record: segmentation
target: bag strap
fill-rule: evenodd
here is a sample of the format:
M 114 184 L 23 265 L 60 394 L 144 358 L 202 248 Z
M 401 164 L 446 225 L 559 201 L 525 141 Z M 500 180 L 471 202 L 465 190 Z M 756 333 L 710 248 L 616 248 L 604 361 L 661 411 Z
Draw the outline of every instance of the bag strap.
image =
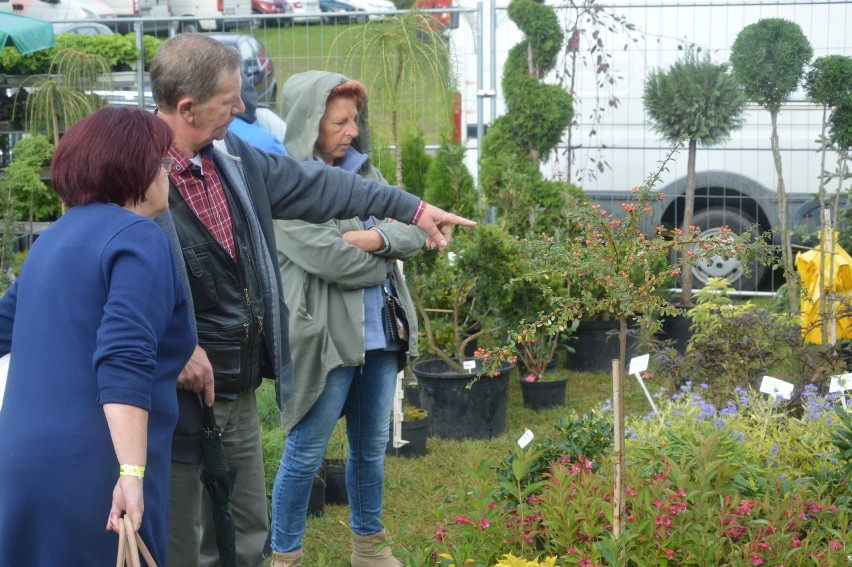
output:
M 133 530 L 132 522 L 128 516 L 124 514 L 119 522 L 119 546 L 116 567 L 124 567 L 129 564 L 132 567 L 141 567 L 140 554 L 145 561 L 146 567 L 157 567 L 155 560 L 139 534 Z

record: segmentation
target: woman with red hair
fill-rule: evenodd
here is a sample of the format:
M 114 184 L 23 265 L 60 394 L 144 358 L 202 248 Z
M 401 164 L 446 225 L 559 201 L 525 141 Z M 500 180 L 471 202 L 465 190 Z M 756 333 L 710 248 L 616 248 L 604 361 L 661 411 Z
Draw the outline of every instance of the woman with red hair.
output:
M 58 144 L 52 163 L 52 185 L 69 210 L 38 238 L 29 253 L 17 280 L 0 300 L 0 353 L 12 352 L 6 392 L 0 419 L 0 565 L 54 566 L 59 565 L 106 565 L 116 561 L 119 519 L 126 514 L 160 566 L 167 563 L 171 441 L 177 418 L 176 379 L 196 346 L 195 332 L 169 241 L 152 219 L 167 208 L 170 158 L 162 158 L 172 142 L 171 130 L 163 121 L 142 110 L 106 107 L 71 127 Z

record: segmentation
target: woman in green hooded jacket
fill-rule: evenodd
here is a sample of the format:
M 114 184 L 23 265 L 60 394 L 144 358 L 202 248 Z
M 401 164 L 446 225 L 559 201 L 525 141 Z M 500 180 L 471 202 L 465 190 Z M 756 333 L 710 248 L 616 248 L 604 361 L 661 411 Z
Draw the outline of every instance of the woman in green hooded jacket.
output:
M 273 490 L 271 529 L 274 567 L 301 566 L 303 535 L 312 482 L 321 465 L 328 441 L 339 418 L 344 415 L 349 446 L 346 473 L 352 535 L 352 566 L 357 567 L 400 566 L 388 548 L 374 549 L 388 538 L 381 524 L 384 459 L 397 374 L 417 352 L 416 314 L 397 261 L 409 259 L 422 248 L 426 236 L 420 229 L 399 223 L 356 219 L 315 224 L 298 221 L 276 221 L 276 241 L 286 302 L 290 307 L 290 339 L 294 368 L 294 392 L 282 408 L 282 422 L 287 438 Z M 281 90 L 287 129 L 284 143 L 288 153 L 298 160 L 315 160 L 385 182 L 368 157 L 370 148 L 366 92 L 361 84 L 337 73 L 311 71 L 291 76 Z M 405 341 L 388 341 L 383 323 L 383 286 L 398 297 L 409 326 Z

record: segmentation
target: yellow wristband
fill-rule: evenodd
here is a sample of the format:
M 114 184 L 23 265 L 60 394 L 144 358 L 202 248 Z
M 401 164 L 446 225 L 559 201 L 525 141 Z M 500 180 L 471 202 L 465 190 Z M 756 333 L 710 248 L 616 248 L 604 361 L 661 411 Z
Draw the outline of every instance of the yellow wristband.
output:
M 132 476 L 140 478 L 144 477 L 145 470 L 144 466 L 135 465 L 131 465 L 121 464 L 120 467 L 120 476 Z

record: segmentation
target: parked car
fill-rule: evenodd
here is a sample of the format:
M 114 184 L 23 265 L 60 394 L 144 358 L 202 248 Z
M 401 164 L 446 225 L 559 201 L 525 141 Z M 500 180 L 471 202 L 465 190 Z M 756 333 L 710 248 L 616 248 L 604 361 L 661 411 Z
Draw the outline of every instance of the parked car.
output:
M 321 11 L 320 7 L 319 0 L 293 0 L 292 5 L 294 13 L 297 16 L 292 19 L 295 23 L 318 23 L 322 21 Z
M 259 15 L 278 15 L 283 16 L 294 12 L 292 5 L 286 0 L 252 0 L 252 13 Z M 276 18 L 283 26 L 292 25 L 294 19 L 290 18 Z M 267 19 L 274 19 L 272 18 L 264 18 Z
M 357 8 L 351 4 L 338 0 L 319 0 L 320 8 L 323 13 L 328 14 L 323 16 L 323 23 L 327 24 L 340 23 L 364 23 L 369 19 L 364 11 Z
M 277 84 L 274 74 L 273 62 L 263 44 L 253 35 L 213 33 L 207 35 L 225 44 L 235 48 L 242 56 L 245 73 L 253 82 L 258 94 L 258 101 L 274 107 L 277 96 Z
M 0 0 L 0 10 L 27 16 L 33 18 L 50 21 L 110 18 L 116 17 L 115 11 L 109 6 L 100 0 L 31 0 L 27 2 L 4 0 Z
M 362 10 L 369 13 L 369 20 L 380 20 L 386 18 L 385 12 L 393 12 L 397 10 L 397 8 L 391 0 L 346 0 L 346 3 L 350 4 L 359 10 Z
M 115 32 L 109 27 L 103 24 L 96 22 L 52 22 L 54 35 L 65 34 L 90 35 L 114 35 Z

